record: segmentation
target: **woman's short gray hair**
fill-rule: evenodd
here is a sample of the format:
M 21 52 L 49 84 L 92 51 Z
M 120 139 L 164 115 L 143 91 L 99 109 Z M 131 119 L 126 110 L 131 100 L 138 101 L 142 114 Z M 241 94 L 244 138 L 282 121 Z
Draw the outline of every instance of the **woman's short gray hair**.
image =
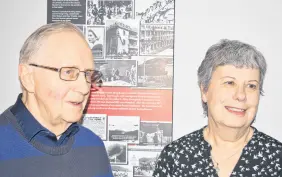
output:
M 239 68 L 245 67 L 259 69 L 260 73 L 260 94 L 263 95 L 263 83 L 265 75 L 267 69 L 267 65 L 264 57 L 261 52 L 258 51 L 255 47 L 237 40 L 222 39 L 219 43 L 212 45 L 207 51 L 204 59 L 198 69 L 198 83 L 199 87 L 203 89 L 205 93 L 208 89 L 212 75 L 215 70 L 218 66 L 228 65 L 232 65 Z M 203 110 L 206 117 L 208 114 L 208 108 L 207 103 L 202 101 Z
M 71 23 L 69 22 L 64 21 L 60 22 L 50 23 L 42 26 L 35 31 L 27 38 L 22 47 L 20 51 L 19 63 L 27 63 L 33 54 L 40 48 L 42 40 L 52 34 L 64 31 L 70 31 L 75 32 L 83 38 L 85 39 L 85 38 L 82 32 L 78 27 Z

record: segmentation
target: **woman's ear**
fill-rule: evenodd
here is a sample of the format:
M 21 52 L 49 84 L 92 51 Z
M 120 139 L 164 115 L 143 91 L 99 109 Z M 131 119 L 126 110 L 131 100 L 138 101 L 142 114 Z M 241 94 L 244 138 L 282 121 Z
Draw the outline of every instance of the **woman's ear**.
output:
M 200 88 L 201 92 L 201 97 L 203 102 L 206 103 L 207 103 L 207 96 L 208 92 L 206 91 L 205 90 L 202 84 Z
M 22 85 L 26 91 L 30 93 L 34 93 L 34 81 L 33 72 L 32 70 L 28 65 L 24 64 L 19 64 L 18 68 L 19 78 Z

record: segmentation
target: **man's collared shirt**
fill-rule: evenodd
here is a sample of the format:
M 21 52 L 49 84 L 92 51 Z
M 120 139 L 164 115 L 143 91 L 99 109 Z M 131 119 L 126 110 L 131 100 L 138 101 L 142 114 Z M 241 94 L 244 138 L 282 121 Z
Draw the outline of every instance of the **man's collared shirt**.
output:
M 28 141 L 35 140 L 45 145 L 52 146 L 57 146 L 64 145 L 68 142 L 69 138 L 78 132 L 79 128 L 80 127 L 76 124 L 78 123 L 74 123 L 59 137 L 61 138 L 57 139 L 56 135 L 41 125 L 34 117 L 26 107 L 21 99 L 22 98 L 22 94 L 20 94 L 17 99 L 16 103 L 15 104 L 11 109 L 11 111 L 15 116 L 24 134 Z

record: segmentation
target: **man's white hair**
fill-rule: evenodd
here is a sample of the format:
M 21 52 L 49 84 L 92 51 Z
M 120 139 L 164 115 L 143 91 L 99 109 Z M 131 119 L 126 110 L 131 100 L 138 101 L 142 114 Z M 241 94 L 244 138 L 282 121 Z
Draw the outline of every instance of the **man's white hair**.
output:
M 60 22 L 50 23 L 42 26 L 35 31 L 27 38 L 22 47 L 20 51 L 19 63 L 21 64 L 26 63 L 28 62 L 34 53 L 38 51 L 42 43 L 43 39 L 44 39 L 52 34 L 64 31 L 71 31 L 76 33 L 82 37 L 84 40 L 85 38 L 85 37 L 82 32 L 78 27 L 73 24 L 69 22 L 61 21 L 63 22 Z

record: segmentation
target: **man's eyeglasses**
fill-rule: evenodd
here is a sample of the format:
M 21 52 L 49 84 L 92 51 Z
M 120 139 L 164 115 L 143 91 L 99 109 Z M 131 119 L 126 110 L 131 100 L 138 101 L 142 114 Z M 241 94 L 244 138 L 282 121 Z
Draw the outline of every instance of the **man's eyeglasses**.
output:
M 103 85 L 102 84 L 102 80 L 101 79 L 103 75 L 102 72 L 95 70 L 90 70 L 80 71 L 78 68 L 74 67 L 64 67 L 58 68 L 46 66 L 39 65 L 32 63 L 28 64 L 31 66 L 47 69 L 49 70 L 58 72 L 59 74 L 60 79 L 67 81 L 73 81 L 77 80 L 78 77 L 80 72 L 83 72 L 85 76 L 85 78 L 87 82 L 92 84 L 96 84 L 99 86 Z

